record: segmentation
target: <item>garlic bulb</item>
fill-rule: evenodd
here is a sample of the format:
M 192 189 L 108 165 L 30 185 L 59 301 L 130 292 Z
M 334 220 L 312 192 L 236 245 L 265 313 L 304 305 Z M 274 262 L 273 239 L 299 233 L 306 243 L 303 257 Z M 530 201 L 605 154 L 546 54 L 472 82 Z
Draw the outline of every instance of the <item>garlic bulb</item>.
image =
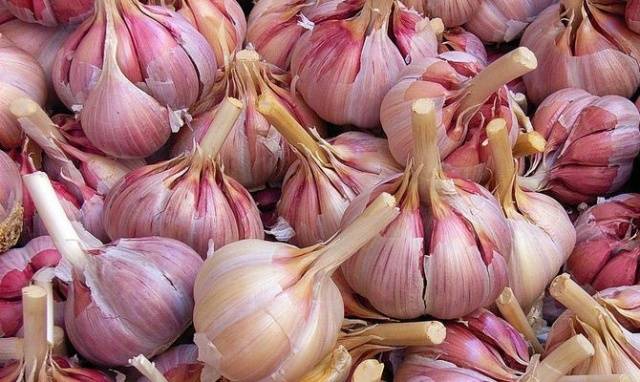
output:
M 640 33 L 640 1 L 636 0 L 628 0 L 625 12 L 625 17 L 627 25 L 631 30 L 637 33 Z
M 518 331 L 505 321 L 486 310 L 481 309 L 457 321 L 445 323 L 447 335 L 443 343 L 438 345 L 407 348 L 406 357 L 396 373 L 394 381 L 403 382 L 422 380 L 445 381 L 515 381 L 522 377 L 530 361 L 527 343 Z
M 342 266 L 342 272 L 349 285 L 381 312 L 391 317 L 402 319 L 416 318 L 427 314 L 442 319 L 454 319 L 470 313 L 479 308 L 492 304 L 508 282 L 508 263 L 511 252 L 511 232 L 498 203 L 488 191 L 478 184 L 459 178 L 448 178 L 442 172 L 437 146 L 437 129 L 434 103 L 422 98 L 414 103 L 413 120 L 415 141 L 414 158 L 405 173 L 375 187 L 370 194 L 364 193 L 353 202 L 344 217 L 346 223 L 379 192 L 394 193 L 402 210 L 399 217 Z
M 29 97 L 42 106 L 46 100 L 46 89 L 45 74 L 36 60 L 27 53 L 19 48 L 4 35 L 0 33 L 0 64 L 3 68 L 0 72 L 0 148 L 7 149 L 19 147 L 22 141 L 22 133 L 19 126 L 13 118 L 9 111 L 10 103 L 18 97 Z
M 410 157 L 413 139 L 411 125 L 411 104 L 419 98 L 427 98 L 433 100 L 437 106 L 438 134 L 438 145 L 443 162 L 443 168 L 447 174 L 481 182 L 488 177 L 486 163 L 490 155 L 488 147 L 482 143 L 486 140 L 485 125 L 494 118 L 504 118 L 507 122 L 512 143 L 515 143 L 519 128 L 514 110 L 516 106 L 505 84 L 536 68 L 536 58 L 527 48 L 517 48 L 484 68 L 477 58 L 460 52 L 452 52 L 444 53 L 435 58 L 429 58 L 412 63 L 403 74 L 400 80 L 385 96 L 381 108 L 380 117 L 384 131 L 389 138 L 390 150 L 398 162 L 405 164 Z
M 240 116 L 233 128 L 220 153 L 221 160 L 228 174 L 250 190 L 262 188 L 268 183 L 279 182 L 293 159 L 293 154 L 286 141 L 257 110 L 257 98 L 264 93 L 268 93 L 294 116 L 296 120 L 305 127 L 323 129 L 323 123 L 317 115 L 309 109 L 303 100 L 293 95 L 289 90 L 291 86 L 291 78 L 289 74 L 278 68 L 261 60 L 259 55 L 254 50 L 243 50 L 236 54 L 232 62 L 225 68 L 224 83 L 226 96 L 238 98 L 244 104 Z M 186 127 L 181 130 L 172 149 L 174 155 L 191 150 L 194 142 L 202 139 L 219 109 L 215 108 L 198 116 L 191 122 L 191 128 Z
M 578 88 L 583 89 L 595 95 L 618 95 L 629 97 L 634 93 L 640 84 L 640 36 L 630 31 L 624 23 L 622 12 L 616 12 L 616 8 L 624 7 L 620 1 L 578 0 L 564 0 L 550 6 L 541 13 L 525 32 L 520 44 L 529 48 L 537 55 L 540 64 L 538 69 L 524 77 L 528 97 L 533 103 L 538 104 L 551 94 L 565 88 Z
M 22 185 L 20 181 L 20 177 L 19 170 L 15 162 L 7 155 L 0 150 L 0 253 L 4 252 L 16 244 L 20 236 L 23 225 L 23 202 Z
M 194 344 L 185 344 L 176 346 L 166 351 L 154 359 L 155 366 L 164 376 L 168 382 L 200 382 L 203 364 L 197 361 L 198 349 Z M 136 382 L 152 382 L 145 377 L 141 377 Z
M 630 177 L 634 159 L 640 151 L 640 114 L 632 102 L 619 96 L 596 97 L 581 89 L 564 89 L 551 95 L 539 106 L 533 119 L 533 126 L 548 142 L 545 152 L 537 156 L 526 176 L 520 180 L 522 186 L 530 190 L 544 190 L 561 202 L 569 204 L 576 204 L 593 201 L 599 196 L 607 195 L 620 189 Z
M 466 23 L 478 11 L 484 0 L 403 0 L 407 7 L 415 9 L 431 17 L 438 17 L 442 19 L 446 27 L 451 27 L 460 26 Z
M 60 24 L 78 23 L 88 17 L 93 12 L 95 0 L 3 0 L 8 10 L 16 17 L 25 22 L 31 23 L 35 23 L 50 27 Z
M 495 194 L 501 205 L 511 229 L 513 246 L 509 262 L 509 283 L 515 295 L 525 312 L 529 311 L 538 298 L 543 295 L 546 287 L 556 275 L 571 253 L 576 242 L 576 232 L 564 208 L 551 197 L 539 193 L 524 191 L 517 182 L 518 169 L 514 164 L 511 145 L 508 139 L 505 120 L 498 120 L 491 121 L 487 127 L 488 142 L 491 149 L 496 189 Z M 530 273 L 535 268 L 535 274 Z
M 438 49 L 439 53 L 443 53 L 453 51 L 463 52 L 471 55 L 475 57 L 485 66 L 488 62 L 486 48 L 478 37 L 471 33 L 460 27 L 456 27 L 443 31 L 442 36 L 442 41 L 441 41 Z
M 236 181 L 225 174 L 223 169 L 214 159 L 223 145 L 228 134 L 235 125 L 243 106 L 238 99 L 227 98 L 220 107 L 206 134 L 193 151 L 169 160 L 142 167 L 128 174 L 110 190 L 105 201 L 104 219 L 106 231 L 112 239 L 127 237 L 161 236 L 173 238 L 189 245 L 204 258 L 207 254 L 211 240 L 214 250 L 234 241 L 245 239 L 262 239 L 264 235 L 259 212 L 249 193 Z
M 348 380 L 352 366 L 352 360 L 350 354 L 343 346 L 339 345 L 317 365 L 300 379 L 300 382 L 345 382 Z
M 139 4 L 138 0 L 107 0 L 98 2 L 95 14 L 76 29 L 59 51 L 54 64 L 52 77 L 57 94 L 66 106 L 79 113 L 83 129 L 91 142 L 101 150 L 110 155 L 123 158 L 139 158 L 151 155 L 167 141 L 172 130 L 177 130 L 187 116 L 186 110 L 202 99 L 210 96 L 217 68 L 213 51 L 203 36 L 182 17 L 166 8 Z
M 395 198 L 384 193 L 357 219 L 328 242 L 301 249 L 287 244 L 253 240 L 244 240 L 227 245 L 207 259 L 196 280 L 194 295 L 196 303 L 194 313 L 195 341 L 199 349 L 199 358 L 226 378 L 234 381 L 299 380 L 334 349 L 344 315 L 342 299 L 336 286 L 331 279 L 331 273 L 393 219 L 397 216 Z
M 437 40 L 428 19 L 422 17 L 415 11 L 409 10 L 397 0 L 365 0 L 360 11 L 353 17 L 318 22 L 299 39 L 292 54 L 291 66 L 293 75 L 299 77 L 296 86 L 309 106 L 324 119 L 338 125 L 352 124 L 361 128 L 373 128 L 379 126 L 379 112 L 382 99 L 391 86 L 396 82 L 406 65 L 426 57 L 434 57 L 437 53 Z
M 308 133 L 273 95 L 266 93 L 259 97 L 258 110 L 285 138 L 295 148 L 297 158 L 288 169 L 282 184 L 282 195 L 277 207 L 278 216 L 285 220 L 295 233 L 290 242 L 300 246 L 311 245 L 327 240 L 338 231 L 344 211 L 354 198 L 388 176 L 400 171 L 398 166 L 389 153 L 386 140 L 363 133 L 353 132 L 344 133 L 333 139 L 330 143 Z
M 575 223 L 577 235 L 577 243 L 567 263 L 567 269 L 580 284 L 589 285 L 598 290 L 619 286 L 636 284 L 638 280 L 638 263 L 640 259 L 640 244 L 637 238 L 639 231 L 637 225 L 640 214 L 640 194 L 622 194 L 612 198 L 602 201 L 581 213 Z
M 72 265 L 73 271 L 67 302 L 65 306 L 65 325 L 68 336 L 75 349 L 84 357 L 96 364 L 112 366 L 127 365 L 128 359 L 138 354 L 152 356 L 165 350 L 189 325 L 193 308 L 192 291 L 196 273 L 203 263 L 200 256 L 188 246 L 172 239 L 157 237 L 133 239 L 123 239 L 107 245 L 87 248 L 85 243 L 74 230 L 57 200 L 53 189 L 45 174 L 40 172 L 22 177 L 40 215 L 62 257 Z M 138 304 L 143 298 L 146 303 Z M 104 338 L 111 340 L 104 344 Z

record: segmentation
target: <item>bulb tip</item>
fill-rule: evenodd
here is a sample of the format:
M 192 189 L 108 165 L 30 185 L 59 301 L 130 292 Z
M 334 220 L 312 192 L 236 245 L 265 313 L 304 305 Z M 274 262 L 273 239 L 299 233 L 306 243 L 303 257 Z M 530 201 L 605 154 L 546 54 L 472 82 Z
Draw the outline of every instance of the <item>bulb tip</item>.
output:
M 558 294 L 563 292 L 567 287 L 571 283 L 573 283 L 568 273 L 563 273 L 555 278 L 552 282 L 549 287 L 549 291 L 552 296 L 557 297 Z
M 528 69 L 533 70 L 537 68 L 538 64 L 537 58 L 535 54 L 528 48 L 524 47 L 519 47 L 513 50 L 513 56 L 512 54 L 513 59 L 524 67 Z
M 425 329 L 426 335 L 430 339 L 431 345 L 435 345 L 442 344 L 446 337 L 446 328 L 441 322 L 437 321 L 432 321 L 427 324 Z
M 28 98 L 19 98 L 11 103 L 10 107 L 10 111 L 16 118 L 20 118 L 28 116 L 33 114 L 37 112 L 40 108 L 38 104 L 32 100 Z
M 397 205 L 397 201 L 395 197 L 388 193 L 384 192 L 379 195 L 378 200 L 384 205 L 388 207 L 394 207 Z
M 501 294 L 499 296 L 497 300 L 497 303 L 501 305 L 507 305 L 511 302 L 514 297 L 514 295 L 513 290 L 509 287 L 505 287 Z
M 505 120 L 501 118 L 497 118 L 490 121 L 486 128 L 487 132 L 488 135 L 491 136 L 501 134 L 506 134 L 507 132 L 507 127 L 506 120 Z
M 226 100 L 229 104 L 235 108 L 240 109 L 242 109 L 244 105 L 242 101 L 237 98 L 231 97 L 227 97 Z
M 244 49 L 238 52 L 237 51 L 235 58 L 239 61 L 260 61 L 260 56 L 258 52 L 252 49 Z
M 35 285 L 32 285 L 22 288 L 22 293 L 23 299 L 27 298 L 36 299 L 47 297 L 46 296 L 47 293 L 45 289 L 39 286 Z
M 415 101 L 412 106 L 412 110 L 415 114 L 426 115 L 427 115 L 435 111 L 435 103 L 431 100 L 424 98 L 422 98 Z

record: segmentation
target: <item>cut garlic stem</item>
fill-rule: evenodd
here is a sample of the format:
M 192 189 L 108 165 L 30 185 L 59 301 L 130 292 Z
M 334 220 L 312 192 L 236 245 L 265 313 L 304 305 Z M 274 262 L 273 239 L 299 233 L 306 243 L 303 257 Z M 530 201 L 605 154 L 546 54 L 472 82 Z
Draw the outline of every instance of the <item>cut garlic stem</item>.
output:
M 527 48 L 523 47 L 519 47 L 501 57 L 489 65 L 485 68 L 469 82 L 467 95 L 463 99 L 460 104 L 458 110 L 463 111 L 481 104 L 502 86 L 536 69 L 537 65 L 537 59 L 533 52 Z
M 615 375 L 581 375 L 565 376 L 560 378 L 557 382 L 632 382 L 628 375 L 621 374 Z
M 352 360 L 351 356 L 347 349 L 343 345 L 338 345 L 331 354 L 328 355 L 299 381 L 302 382 L 332 382 L 345 381 L 348 377 L 350 373 Z
M 141 354 L 129 360 L 129 364 L 136 368 L 140 373 L 152 382 L 168 382 L 164 375 L 154 366 L 156 365 L 152 363 L 143 355 Z
M 555 382 L 568 373 L 579 364 L 594 355 L 595 351 L 592 345 L 584 335 L 580 334 L 571 338 L 563 343 L 547 356 L 544 359 L 536 368 L 533 375 L 533 381 L 546 382 Z
M 443 35 L 445 28 L 444 24 L 441 18 L 432 18 L 429 22 L 432 30 L 436 36 L 439 42 L 442 42 L 443 38 Z
M 601 328 L 599 317 L 608 315 L 606 310 L 599 305 L 595 299 L 576 283 L 571 279 L 569 275 L 565 273 L 555 278 L 552 282 L 549 288 L 550 293 L 553 297 L 570 310 L 574 312 L 580 320 L 594 328 Z
M 517 329 L 532 345 L 536 353 L 541 354 L 544 350 L 541 344 L 537 338 L 533 329 L 529 323 L 523 310 L 516 298 L 511 288 L 506 287 L 496 301 L 496 304 L 504 319 Z
M 239 117 L 243 108 L 243 103 L 239 99 L 228 97 L 223 100 L 216 113 L 206 133 L 199 144 L 202 151 L 210 158 L 215 158 L 221 149 Z
M 258 110 L 267 120 L 274 127 L 282 134 L 289 144 L 294 147 L 303 154 L 310 153 L 320 159 L 322 163 L 326 164 L 330 163 L 325 152 L 317 141 L 298 122 L 275 98 L 271 93 L 265 91 L 258 99 L 257 106 Z
M 487 126 L 486 131 L 492 156 L 495 173 L 496 193 L 505 211 L 515 209 L 513 197 L 514 181 L 516 171 L 511 146 L 509 140 L 505 119 L 493 119 Z
M 371 339 L 371 343 L 386 346 L 402 347 L 405 346 L 431 346 L 441 344 L 444 340 L 446 336 L 446 328 L 440 321 L 428 321 L 427 322 L 393 323 L 376 325 L 366 331 L 366 335 L 371 335 L 379 338 Z
M 514 157 L 522 157 L 540 153 L 543 153 L 546 147 L 546 141 L 544 137 L 539 133 L 535 131 L 519 134 L 515 145 L 512 150 Z
M 49 144 L 42 139 L 52 139 L 66 143 L 66 140 L 59 131 L 56 126 L 39 104 L 28 98 L 21 98 L 12 102 L 10 106 L 10 110 L 30 138 L 41 146 L 45 147 Z M 39 134 L 31 134 L 32 130 L 42 132 Z
M 381 382 L 382 374 L 384 370 L 384 365 L 378 361 L 374 359 L 369 359 L 360 363 L 356 368 L 353 373 L 352 382 Z
M 331 275 L 343 262 L 347 260 L 393 221 L 399 215 L 399 211 L 396 199 L 391 195 L 387 193 L 382 193 L 351 223 L 341 231 L 322 248 L 320 250 L 322 253 L 311 267 L 317 271 L 324 271 Z
M 61 356 L 66 357 L 68 354 L 65 341 L 65 334 L 64 329 L 58 326 L 54 326 L 53 331 L 53 345 L 51 350 L 51 354 L 55 356 Z
M 54 346 L 54 303 L 53 296 L 52 281 L 55 276 L 55 272 L 54 268 L 43 268 L 36 273 L 33 278 L 34 284 L 44 289 L 46 293 L 46 338 L 49 346 Z
M 238 51 L 235 55 L 235 59 L 239 61 L 260 61 L 260 56 L 258 52 L 252 49 L 244 49 L 240 51 Z
M 8 338 L 0 338 L 0 363 L 8 361 L 19 360 L 23 358 L 24 351 L 23 348 L 23 339 L 18 337 L 12 337 Z
M 46 290 L 39 286 L 32 285 L 22 288 L 23 322 L 23 327 L 24 339 L 23 343 L 25 374 L 25 382 L 31 382 L 38 380 L 39 372 L 47 354 L 48 347 L 46 335 Z
M 441 160 L 439 150 L 437 143 L 438 127 L 436 117 L 435 103 L 432 100 L 422 98 L 415 101 L 412 106 L 412 131 L 414 142 L 414 163 L 416 168 L 422 167 L 419 176 L 418 186 L 421 199 L 424 201 L 429 200 L 430 188 L 434 177 L 441 172 Z
M 74 269 L 82 273 L 87 261 L 87 257 L 82 247 L 82 242 L 65 213 L 60 203 L 49 179 L 44 172 L 36 172 L 22 176 L 24 183 L 35 205 L 37 211 L 56 247 L 63 257 L 70 262 Z

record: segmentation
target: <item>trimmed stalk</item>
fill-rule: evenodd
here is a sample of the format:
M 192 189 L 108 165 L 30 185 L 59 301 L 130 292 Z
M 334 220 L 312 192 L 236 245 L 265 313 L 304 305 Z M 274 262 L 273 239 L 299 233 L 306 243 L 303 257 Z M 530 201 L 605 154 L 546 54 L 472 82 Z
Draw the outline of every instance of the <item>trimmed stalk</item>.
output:
M 514 181 L 516 170 L 510 144 L 505 119 L 494 119 L 487 126 L 486 131 L 493 159 L 493 164 L 495 172 L 495 181 L 497 189 L 496 193 L 508 217 L 515 209 L 513 197 Z
M 40 369 L 46 359 L 48 348 L 46 333 L 46 309 L 47 297 L 46 290 L 35 285 L 22 288 L 23 318 L 23 325 L 24 339 L 23 343 L 25 375 L 25 380 L 28 382 L 37 381 L 40 373 Z
M 516 143 L 512 150 L 513 156 L 517 158 L 536 154 L 543 153 L 546 147 L 546 141 L 544 137 L 539 133 L 535 131 L 526 133 L 522 133 L 518 135 Z
M 301 379 L 300 382 L 326 382 L 346 380 L 350 372 L 352 360 L 351 355 L 344 346 L 340 345 L 339 344 L 333 352 L 326 357 Z
M 209 158 L 214 159 L 221 149 L 228 136 L 232 130 L 243 109 L 243 104 L 240 100 L 227 96 L 218 109 L 213 120 L 206 133 L 200 142 L 199 146 L 204 154 Z
M 371 340 L 370 343 L 379 345 L 396 347 L 413 346 L 428 346 L 439 345 L 444 341 L 446 334 L 446 329 L 442 323 L 438 321 L 428 321 L 424 322 L 400 323 L 394 323 L 375 325 L 362 334 L 376 337 Z
M 381 382 L 382 374 L 384 370 L 384 365 L 376 360 L 374 359 L 368 359 L 359 364 L 354 371 L 352 379 L 352 382 Z
M 566 341 L 559 346 L 542 361 L 535 369 L 533 375 L 533 381 L 546 382 L 555 382 L 568 373 L 578 365 L 594 355 L 595 351 L 592 345 L 584 335 L 579 334 Z
M 55 342 L 54 341 L 54 303 L 53 296 L 52 281 L 55 276 L 55 272 L 54 268 L 44 268 L 36 273 L 33 278 L 34 284 L 44 289 L 46 293 L 46 338 L 49 346 L 53 346 Z
M 496 301 L 497 306 L 504 319 L 517 329 L 529 342 L 533 347 L 536 353 L 542 354 L 544 350 L 541 344 L 537 338 L 534 331 L 526 317 L 526 316 L 510 287 L 506 287 Z
M 606 310 L 599 305 L 595 299 L 576 283 L 571 279 L 569 275 L 565 273 L 555 278 L 549 288 L 550 293 L 553 297 L 570 310 L 574 312 L 581 321 L 594 328 L 600 328 L 600 316 L 607 316 Z
M 21 98 L 11 102 L 10 110 L 27 134 L 30 131 L 40 131 L 42 134 L 29 134 L 29 137 L 33 140 L 40 146 L 46 146 L 50 143 L 43 141 L 43 137 L 66 143 L 66 140 L 55 126 L 56 126 L 39 104 L 28 98 Z
M 150 362 L 144 355 L 141 354 L 129 360 L 130 365 L 136 368 L 141 374 L 152 382 L 168 382 L 164 376 L 155 366 L 155 364 Z
M 426 201 L 430 200 L 430 187 L 433 182 L 434 177 L 438 176 L 442 171 L 441 160 L 437 143 L 437 135 L 438 129 L 436 117 L 435 105 L 433 101 L 426 99 L 417 99 L 412 106 L 412 132 L 414 139 L 414 165 L 418 168 L 422 167 L 419 176 L 419 189 L 421 200 Z

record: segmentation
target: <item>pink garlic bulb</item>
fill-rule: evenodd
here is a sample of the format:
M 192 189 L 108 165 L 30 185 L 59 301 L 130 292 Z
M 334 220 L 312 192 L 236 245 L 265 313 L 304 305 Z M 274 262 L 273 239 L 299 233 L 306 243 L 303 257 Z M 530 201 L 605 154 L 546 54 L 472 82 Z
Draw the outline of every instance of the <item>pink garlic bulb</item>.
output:
M 4 35 L 0 33 L 0 65 L 2 69 L 0 73 L 0 148 L 7 149 L 19 147 L 23 136 L 19 126 L 9 111 L 10 103 L 17 98 L 29 97 L 42 106 L 46 100 L 46 89 L 45 74 L 36 60 L 27 53 L 19 48 Z
M 256 3 L 248 17 L 247 42 L 253 45 L 260 55 L 267 61 L 283 69 L 288 70 L 291 62 L 291 55 L 295 45 L 302 35 L 317 22 L 353 17 L 361 8 L 365 0 L 261 0 Z
M 18 167 L 8 155 L 0 150 L 0 254 L 15 245 L 20 237 L 23 225 L 23 201 L 22 186 Z
M 528 312 L 534 304 L 544 293 L 547 286 L 554 278 L 573 250 L 576 240 L 576 233 L 571 221 L 563 207 L 552 198 L 543 194 L 523 190 L 517 180 L 518 169 L 514 162 L 511 145 L 508 139 L 505 120 L 497 120 L 491 121 L 487 127 L 488 142 L 492 153 L 495 190 L 495 195 L 501 205 L 511 230 L 513 246 L 509 262 L 509 283 L 517 300 L 524 311 Z M 535 274 L 530 273 L 535 268 Z
M 454 28 L 443 31 L 442 36 L 442 40 L 438 49 L 439 53 L 443 53 L 453 51 L 463 52 L 475 57 L 485 66 L 488 62 L 486 49 L 480 38 L 460 27 L 456 27 Z
M 484 0 L 402 0 L 408 7 L 413 8 L 430 17 L 436 17 L 441 18 L 446 27 L 452 27 L 461 26 L 471 19 L 473 15 L 477 12 Z
M 625 18 L 628 28 L 637 33 L 640 33 L 640 0 L 628 0 L 625 12 Z
M 9 11 L 18 18 L 24 22 L 40 24 L 49 27 L 57 26 L 59 24 L 79 23 L 93 13 L 95 0 L 2 0 Z
M 581 213 L 575 223 L 577 235 L 577 243 L 567 263 L 567 269 L 580 284 L 591 285 L 596 291 L 612 287 L 637 284 L 638 280 L 638 263 L 640 259 L 640 244 L 637 237 L 639 231 L 637 226 L 640 221 L 640 194 L 624 194 L 602 201 Z
M 400 76 L 400 72 L 411 62 L 437 55 L 437 40 L 428 19 L 422 17 L 416 11 L 408 9 L 397 0 L 366 0 L 357 14 L 352 17 L 318 22 L 299 39 L 292 54 L 291 66 L 293 75 L 299 77 L 296 86 L 309 106 L 321 117 L 329 122 L 340 125 L 351 124 L 361 128 L 373 128 L 380 125 L 379 110 L 383 97 Z
M 22 177 L 40 214 L 61 256 L 71 264 L 73 270 L 65 310 L 65 326 L 68 337 L 74 347 L 82 356 L 96 364 L 108 366 L 124 366 L 132 356 L 140 354 L 150 357 L 161 352 L 170 346 L 190 324 L 193 306 L 192 291 L 196 274 L 202 264 L 200 256 L 189 247 L 175 240 L 159 237 L 150 237 L 135 239 L 124 239 L 102 246 L 92 246 L 78 236 L 57 200 L 53 189 L 46 175 L 40 172 Z M 108 343 L 103 342 L 106 337 L 110 339 Z M 144 304 L 137 303 L 144 300 Z
M 382 194 L 359 218 L 327 242 L 302 249 L 288 244 L 253 240 L 244 240 L 227 245 L 208 258 L 198 275 L 194 290 L 196 304 L 194 312 L 195 340 L 199 350 L 199 359 L 227 379 L 244 382 L 273 380 L 298 381 L 335 348 L 344 316 L 343 303 L 339 291 L 330 276 L 339 266 L 397 216 L 396 200 L 388 194 Z
M 603 196 L 619 190 L 631 176 L 633 161 L 640 151 L 640 114 L 632 102 L 619 96 L 596 97 L 581 89 L 564 89 L 549 96 L 538 108 L 533 119 L 533 126 L 548 142 L 544 153 L 537 156 L 525 177 L 519 180 L 524 188 L 531 190 L 545 191 L 562 203 L 575 204 L 594 201 L 599 196 Z
M 511 252 L 511 232 L 498 203 L 488 191 L 478 184 L 459 178 L 448 178 L 442 172 L 437 147 L 437 129 L 434 103 L 423 98 L 414 104 L 415 155 L 404 175 L 398 176 L 378 185 L 369 193 L 364 193 L 354 200 L 343 217 L 347 223 L 374 197 L 381 192 L 394 193 L 400 207 L 400 216 L 342 266 L 342 274 L 354 291 L 365 298 L 379 311 L 390 317 L 401 319 L 416 318 L 427 314 L 442 319 L 458 318 L 493 303 L 508 282 L 508 263 Z
M 534 103 L 539 105 L 548 95 L 565 88 L 581 88 L 597 96 L 612 95 L 631 96 L 640 84 L 640 35 L 634 33 L 628 29 L 624 22 L 622 9 L 618 13 L 615 9 L 625 6 L 619 1 L 563 0 L 544 10 L 526 30 L 521 40 L 521 45 L 530 48 L 539 59 L 539 69 L 524 77 L 529 99 Z
M 394 381 L 399 382 L 438 381 L 515 381 L 522 377 L 530 361 L 528 345 L 520 333 L 508 323 L 487 310 L 482 309 L 462 318 L 458 321 L 445 323 L 447 334 L 443 343 L 438 345 L 408 348 L 405 354 L 405 358 L 396 373 Z
M 488 176 L 487 162 L 490 156 L 488 148 L 485 144 L 486 136 L 485 128 L 487 123 L 494 118 L 504 118 L 507 122 L 511 140 L 514 144 L 519 130 L 517 117 L 514 111 L 517 107 L 505 85 L 514 79 L 534 69 L 536 65 L 535 56 L 525 48 L 517 48 L 484 68 L 477 58 L 461 52 L 449 52 L 441 54 L 435 58 L 429 58 L 414 62 L 404 71 L 400 80 L 386 95 L 382 103 L 380 117 L 384 131 L 389 139 L 390 150 L 397 162 L 404 163 L 410 158 L 413 139 L 411 125 L 411 104 L 419 98 L 427 98 L 433 100 L 437 106 L 438 134 L 438 145 L 443 162 L 443 168 L 447 174 L 480 182 L 484 181 Z
M 139 158 L 151 155 L 167 141 L 172 130 L 177 130 L 187 116 L 187 109 L 211 94 L 217 68 L 214 53 L 204 37 L 184 18 L 163 7 L 144 5 L 135 0 L 107 0 L 98 2 L 94 16 L 80 25 L 61 48 L 54 64 L 52 77 L 56 91 L 64 104 L 79 114 L 83 129 L 91 142 L 106 154 L 122 158 Z
M 262 188 L 268 183 L 280 182 L 293 158 L 293 154 L 284 138 L 278 132 L 257 110 L 257 100 L 262 93 L 269 93 L 289 111 L 299 123 L 308 128 L 323 129 L 324 125 L 318 116 L 298 97 L 290 92 L 291 86 L 291 78 L 289 74 L 275 66 L 261 60 L 259 55 L 254 50 L 243 50 L 237 54 L 225 69 L 224 82 L 226 96 L 241 99 L 243 106 L 240 116 L 219 154 L 227 174 L 251 190 Z M 201 141 L 219 109 L 215 108 L 198 116 L 186 127 L 180 130 L 171 152 L 176 156 L 185 151 L 190 151 L 195 141 Z
M 198 349 L 196 345 L 190 344 L 174 346 L 173 347 L 155 358 L 153 361 L 157 370 L 161 372 L 168 382 L 201 382 L 201 374 L 204 365 L 198 361 Z M 141 377 L 136 382 L 151 382 L 147 377 Z
M 262 239 L 264 234 L 259 212 L 249 193 L 234 179 L 226 175 L 215 159 L 230 131 L 235 125 L 243 106 L 238 99 L 227 98 L 220 107 L 206 134 L 193 151 L 169 160 L 142 167 L 128 174 L 115 186 L 111 189 L 105 201 L 104 219 L 106 230 L 111 238 L 158 236 L 170 237 L 188 244 L 204 258 L 212 241 L 215 250 L 229 243 L 244 239 Z
M 359 132 L 350 132 L 344 133 L 327 142 L 318 137 L 307 132 L 278 100 L 275 96 L 265 93 L 258 98 L 258 110 L 287 140 L 295 149 L 297 158 L 287 171 L 282 184 L 282 195 L 277 207 L 278 216 L 288 224 L 287 228 L 293 230 L 293 236 L 284 238 L 297 245 L 308 246 L 327 240 L 338 231 L 344 211 L 354 198 L 387 177 L 400 171 L 398 164 L 394 161 L 389 152 L 386 140 Z
M 22 326 L 22 313 L 21 292 L 22 288 L 29 285 L 33 276 L 38 270 L 48 267 L 55 267 L 59 262 L 61 258 L 49 236 L 42 236 L 29 241 L 25 247 L 10 250 L 0 255 L 0 308 L 0 337 L 13 337 Z

